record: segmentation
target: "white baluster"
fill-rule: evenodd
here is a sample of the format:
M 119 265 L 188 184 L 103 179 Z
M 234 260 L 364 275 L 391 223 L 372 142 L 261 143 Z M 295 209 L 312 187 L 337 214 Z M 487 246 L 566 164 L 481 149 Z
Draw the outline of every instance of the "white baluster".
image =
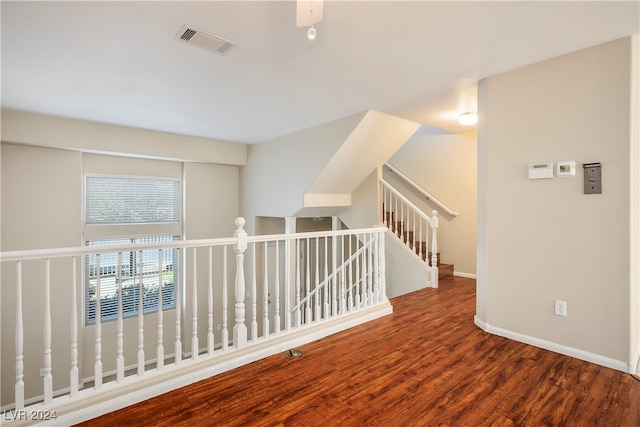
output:
M 274 331 L 276 334 L 280 332 L 281 323 L 280 316 L 280 281 L 279 264 L 280 266 L 279 257 L 279 243 L 277 240 L 275 243 L 275 272 L 274 295 L 275 306 L 274 315 Z
M 387 211 L 389 210 L 388 197 L 388 192 L 386 186 L 382 185 L 383 199 L 383 213 L 382 211 L 383 218 L 383 222 L 385 226 L 389 227 L 389 219 L 391 219 L 387 215 Z
M 354 301 L 353 291 L 354 293 L 353 284 L 353 260 L 348 265 L 347 292 L 348 301 L 348 305 L 347 309 L 350 311 L 353 307 Z M 348 235 L 349 243 L 347 259 L 350 258 L 353 253 L 353 239 L 352 235 Z M 356 262 L 358 262 L 358 257 L 356 257 Z M 347 258 L 343 257 L 343 260 Z
M 332 279 L 331 290 L 331 316 L 336 316 L 338 312 L 338 285 L 339 275 L 335 274 Z M 333 235 L 331 239 L 331 245 L 332 249 L 331 260 L 332 267 L 331 271 L 335 273 L 338 265 L 337 259 L 338 255 L 338 236 Z M 339 221 L 337 216 L 332 216 L 332 231 L 337 231 L 339 228 Z
M 137 376 L 143 376 L 145 368 L 144 363 L 145 363 L 144 344 L 144 294 L 143 269 L 144 271 L 143 262 L 143 251 L 139 251 L 138 255 L 139 257 L 139 263 L 138 261 L 139 269 L 138 274 L 139 278 L 138 297 L 138 314 L 137 318 L 138 322 L 138 328 L 137 332 L 138 340 L 137 363 Z
M 366 248 L 362 254 L 361 279 L 361 294 L 359 300 L 360 304 L 359 307 L 363 307 L 368 305 L 369 285 L 370 287 L 369 279 L 369 275 L 371 267 L 371 263 L 369 258 L 371 251 L 371 242 L 370 235 L 364 234 L 363 233 L 362 238 L 363 245 L 362 243 L 361 247 Z
M 351 305 L 352 309 L 353 307 L 360 308 L 361 298 L 364 293 L 364 283 L 365 277 L 363 273 L 361 277 L 361 265 L 362 263 L 362 268 L 365 268 L 364 262 L 360 263 L 360 260 L 363 255 L 357 255 L 355 261 L 356 264 L 355 269 L 355 294 L 353 297 L 354 305 Z M 360 246 L 359 242 L 360 240 L 357 235 L 355 240 L 356 244 L 356 251 L 360 250 Z M 350 237 L 350 243 L 353 239 L 353 237 Z M 360 281 L 362 277 L 362 282 Z
M 378 269 L 377 273 L 378 281 L 378 286 L 376 290 L 378 294 L 378 302 L 383 302 L 386 298 L 386 281 L 385 276 L 386 272 L 385 249 L 385 232 L 379 232 L 377 236 L 378 244 L 378 250 L 377 254 L 378 262 Z
M 315 282 L 315 286 L 316 292 L 314 297 L 315 303 L 315 319 L 317 322 L 320 318 L 321 301 L 320 297 L 321 297 L 320 289 L 317 288 L 321 281 L 320 279 L 319 266 L 320 262 L 319 244 L 319 238 L 315 238 Z
M 176 314 L 175 329 L 175 355 L 174 353 L 175 364 L 178 365 L 182 362 L 182 353 L 181 330 L 182 301 L 182 275 L 177 275 L 176 282 L 176 296 L 175 300 L 176 308 L 175 316 Z M 182 271 L 180 263 L 181 258 L 185 253 L 181 250 L 176 260 L 178 271 Z
M 411 238 L 412 242 L 411 247 L 415 253 L 416 250 L 416 228 L 417 230 L 416 223 L 416 212 L 417 211 L 413 210 L 413 225 L 412 229 Z
M 197 314 L 198 301 L 197 296 L 198 291 L 197 284 L 197 248 L 194 247 L 192 255 L 192 332 L 191 355 L 193 360 L 197 360 L 199 353 L 198 325 Z
M 370 303 L 373 304 L 379 302 L 379 275 L 378 277 L 379 269 L 379 242 L 378 237 L 380 233 L 376 232 L 377 233 L 372 233 L 373 245 L 372 253 L 373 259 L 373 269 L 371 273 L 372 277 L 372 287 L 370 297 Z
M 295 285 L 295 258 L 296 254 L 293 247 L 293 242 L 291 237 L 287 236 L 284 241 L 284 290 L 285 294 L 284 311 L 284 329 L 288 331 L 293 327 L 292 319 L 292 299 L 294 298 L 292 285 Z M 284 228 L 284 232 L 289 235 L 296 232 L 296 227 L 297 223 L 295 217 L 285 217 Z
M 298 307 L 296 311 L 295 317 L 296 326 L 300 327 L 301 323 L 301 319 L 302 307 L 300 307 L 301 289 L 300 261 L 300 240 L 296 238 L 296 275 L 295 282 L 296 280 L 295 287 L 296 287 L 295 294 L 295 299 L 296 307 Z
M 24 381 L 24 356 L 23 352 L 24 344 L 23 304 L 22 303 L 22 262 L 17 260 L 16 269 L 16 314 L 15 337 L 15 347 L 16 351 L 15 364 L 16 375 L 15 392 L 15 410 L 24 410 L 24 390 L 25 386 Z
M 223 277 L 222 300 L 222 349 L 225 350 L 228 348 L 228 319 L 227 321 L 228 313 L 228 289 L 227 256 L 227 246 L 223 246 Z
M 340 289 L 339 291 L 340 307 L 339 314 L 345 314 L 346 310 L 346 301 L 345 286 L 345 282 L 346 268 L 342 268 L 340 272 Z M 340 236 L 340 251 L 341 255 L 340 260 L 341 264 L 345 260 L 344 251 L 345 250 L 344 235 Z
M 305 256 L 306 260 L 305 279 L 305 299 L 306 297 L 305 306 L 305 312 L 304 323 L 309 324 L 311 320 L 311 308 L 310 285 L 310 249 L 310 242 L 308 237 L 306 240 L 306 251 Z
M 399 218 L 401 221 L 401 216 L 397 214 L 399 214 L 400 210 L 399 212 L 398 203 L 399 199 L 397 194 L 394 195 L 395 203 L 395 208 L 393 216 L 393 221 L 395 233 L 399 238 Z
M 157 370 L 161 370 L 164 366 L 164 356 L 163 333 L 163 303 L 164 305 L 163 296 L 163 249 L 158 249 L 158 278 L 157 321 L 157 331 L 156 366 Z
M 287 238 L 284 243 L 285 245 L 285 276 L 284 291 L 285 305 L 284 309 L 285 323 L 285 330 L 289 330 L 291 326 L 291 305 L 290 301 L 291 283 L 291 275 L 292 271 L 290 267 L 291 255 L 291 239 Z
M 256 251 L 257 243 L 252 244 L 252 270 L 251 293 L 252 310 L 251 333 L 251 339 L 255 341 L 258 337 L 257 306 L 257 278 Z
M 437 239 L 437 232 L 439 221 L 436 210 L 433 210 L 432 213 L 432 253 L 431 260 L 432 268 L 431 266 L 432 276 L 433 287 L 438 287 L 438 272 Z
M 101 388 L 102 384 L 102 359 L 101 350 L 102 346 L 101 327 L 101 282 L 100 254 L 96 254 L 96 267 L 97 271 L 96 280 L 95 325 L 94 362 L 94 387 L 96 390 Z
M 212 355 L 214 351 L 214 333 L 213 300 L 213 248 L 211 245 L 208 249 L 209 258 L 208 273 L 208 323 L 207 346 L 207 351 L 209 355 Z
M 79 385 L 78 358 L 78 323 L 77 284 L 77 257 L 73 256 L 72 259 L 72 275 L 71 318 L 70 330 L 71 334 L 70 338 L 71 342 L 70 359 L 71 359 L 70 380 L 70 396 L 73 397 L 78 393 Z
M 374 238 L 374 234 L 369 232 L 369 238 L 368 240 L 369 246 L 366 252 L 367 254 L 367 277 L 366 275 L 367 284 L 366 288 L 365 305 L 367 306 L 372 304 L 371 296 L 373 291 L 373 286 L 374 264 L 373 260 L 374 254 L 374 248 L 373 244 Z
M 46 257 L 45 264 L 45 296 L 44 319 L 44 376 L 43 380 L 44 384 L 44 400 L 45 404 L 51 404 L 53 397 L 52 359 L 51 350 L 51 298 L 50 263 L 50 259 Z
M 262 291 L 263 295 L 263 336 L 268 337 L 270 328 L 269 321 L 269 311 L 268 302 L 269 298 L 268 279 L 268 254 L 267 256 L 268 249 L 267 242 L 264 242 L 263 253 L 263 287 Z
M 236 348 L 242 348 L 246 345 L 247 339 L 247 329 L 245 323 L 245 288 L 244 263 L 244 253 L 247 248 L 247 234 L 243 227 L 246 224 L 244 218 L 238 217 L 235 222 L 237 228 L 233 236 L 238 240 L 234 246 L 236 258 L 235 306 L 235 323 L 233 331 L 234 335 L 234 344 Z
M 328 318 L 330 315 L 329 294 L 329 290 L 330 284 L 325 282 L 325 286 L 323 291 L 324 311 L 324 318 Z M 328 277 L 328 241 L 329 237 L 325 235 L 324 242 L 324 276 L 323 280 L 327 281 Z
M 118 252 L 118 282 L 117 291 L 118 295 L 117 300 L 118 300 L 117 313 L 117 323 L 116 327 L 117 329 L 116 348 L 117 352 L 116 361 L 116 381 L 120 382 L 124 380 L 124 344 L 123 321 L 123 314 L 122 275 L 122 252 Z
M 418 255 L 420 258 L 421 259 L 423 259 L 423 244 L 422 246 L 423 238 L 423 228 L 422 226 L 424 221 L 421 217 L 419 223 L 419 234 L 420 238 L 418 242 L 419 246 Z

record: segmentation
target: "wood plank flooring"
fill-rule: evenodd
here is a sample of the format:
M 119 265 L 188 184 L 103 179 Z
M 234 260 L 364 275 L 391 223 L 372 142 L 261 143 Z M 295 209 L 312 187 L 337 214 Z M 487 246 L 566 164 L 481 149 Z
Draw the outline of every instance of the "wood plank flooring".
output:
M 472 324 L 475 311 L 475 280 L 448 277 L 440 281 L 439 289 L 425 289 L 393 299 L 394 314 L 301 347 L 302 358 L 290 358 L 279 354 L 84 423 L 88 426 L 337 426 L 640 426 L 640 382 L 627 374 L 485 333 Z

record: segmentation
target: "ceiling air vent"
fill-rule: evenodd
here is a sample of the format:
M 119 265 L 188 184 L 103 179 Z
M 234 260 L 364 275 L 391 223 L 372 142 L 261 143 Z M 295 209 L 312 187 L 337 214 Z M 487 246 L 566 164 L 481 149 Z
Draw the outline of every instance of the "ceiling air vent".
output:
M 237 45 L 236 43 L 220 37 L 186 25 L 180 30 L 177 38 L 187 43 L 191 44 L 222 54 L 226 54 L 229 50 Z

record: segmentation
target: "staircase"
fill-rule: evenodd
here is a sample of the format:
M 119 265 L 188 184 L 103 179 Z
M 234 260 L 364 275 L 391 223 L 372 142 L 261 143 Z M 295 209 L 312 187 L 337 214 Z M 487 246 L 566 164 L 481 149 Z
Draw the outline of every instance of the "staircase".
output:
M 423 240 L 418 240 L 414 238 L 416 233 L 407 229 L 404 224 L 404 221 L 396 220 L 395 213 L 384 209 L 383 203 L 384 220 L 391 232 L 410 248 L 414 250 L 417 256 L 421 258 L 430 267 L 432 267 L 433 253 L 427 250 L 428 242 Z M 438 279 L 454 275 L 454 264 L 441 264 L 441 257 L 439 252 L 436 252 L 436 265 L 438 268 Z

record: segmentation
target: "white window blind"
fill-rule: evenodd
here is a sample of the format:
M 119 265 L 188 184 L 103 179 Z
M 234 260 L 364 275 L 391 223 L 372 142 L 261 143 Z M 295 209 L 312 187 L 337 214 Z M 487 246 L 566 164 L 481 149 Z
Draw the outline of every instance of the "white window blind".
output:
M 159 292 L 162 292 L 163 310 L 175 308 L 176 300 L 176 288 L 178 269 L 178 250 L 169 248 L 161 250 L 132 251 L 101 253 L 99 257 L 95 255 L 87 255 L 85 261 L 85 324 L 95 324 L 98 276 L 100 277 L 100 308 L 102 321 L 115 320 L 118 314 L 119 295 L 122 295 L 122 309 L 123 317 L 137 316 L 140 305 L 140 288 L 142 284 L 142 306 L 145 313 L 155 312 L 158 308 Z M 87 246 L 121 245 L 131 243 L 152 243 L 178 240 L 178 236 L 162 236 L 121 239 L 86 241 Z
M 140 224 L 163 223 L 177 223 L 180 219 L 180 181 L 175 179 L 104 176 L 86 176 L 85 187 L 85 223 L 89 225 L 112 224 Z

